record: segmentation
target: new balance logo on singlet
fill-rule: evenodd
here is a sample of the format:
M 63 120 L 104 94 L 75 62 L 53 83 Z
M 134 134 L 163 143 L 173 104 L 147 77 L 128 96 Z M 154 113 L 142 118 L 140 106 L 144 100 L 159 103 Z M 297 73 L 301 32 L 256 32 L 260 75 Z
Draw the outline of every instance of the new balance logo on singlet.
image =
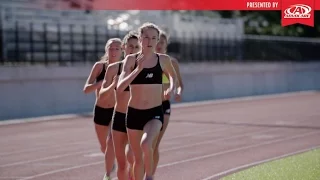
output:
M 153 73 L 148 73 L 145 78 L 153 78 Z
M 154 119 L 160 119 L 160 116 L 155 116 Z

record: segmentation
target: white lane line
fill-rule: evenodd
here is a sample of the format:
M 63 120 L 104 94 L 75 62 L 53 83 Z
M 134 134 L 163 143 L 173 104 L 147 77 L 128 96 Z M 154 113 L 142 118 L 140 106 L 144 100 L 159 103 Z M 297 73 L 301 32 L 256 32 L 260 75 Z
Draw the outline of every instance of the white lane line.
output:
M 62 147 L 60 146 L 66 147 L 76 145 L 86 144 L 93 143 L 98 140 L 83 140 L 85 141 L 80 141 L 71 143 L 67 143 L 51 145 L 43 145 L 40 147 L 33 148 L 21 150 L 19 151 L 14 151 L 2 153 L 0 153 L 0 156 L 6 156 L 16 154 L 20 154 L 32 151 L 36 151 L 40 150 L 49 149 L 57 147 Z
M 2 153 L 0 153 L 0 156 L 4 156 L 16 154 L 26 153 L 26 152 L 42 150 L 46 149 L 50 149 L 56 147 L 61 147 L 61 146 L 65 147 L 74 145 L 78 145 L 92 143 L 96 143 L 97 140 L 86 140 L 82 141 L 79 141 L 71 143 L 58 144 L 52 145 L 43 145 L 40 147 L 33 148 L 21 150 L 19 151 L 14 151 Z M 210 132 L 215 132 L 218 128 L 222 128 L 220 126 L 217 128 L 206 131 L 189 133 L 186 133 L 182 135 L 178 135 L 171 138 L 169 139 L 177 139 L 181 138 L 186 137 L 203 134 Z M 194 124 L 185 123 L 187 124 L 185 125 L 189 125 L 194 126 Z M 222 125 L 222 127 L 227 126 L 229 125 Z M 166 135 L 163 137 L 166 138 Z
M 61 154 L 55 156 L 51 156 L 43 158 L 34 159 L 30 160 L 22 161 L 17 162 L 3 165 L 0 165 L 0 168 L 8 167 L 13 166 L 24 164 L 37 162 L 41 161 L 54 159 L 59 158 L 71 156 L 81 154 L 90 153 L 94 150 L 87 150 L 85 151 L 81 151 L 69 153 Z M 100 154 L 102 154 L 101 152 Z
M 290 92 L 286 93 L 272 94 L 263 95 L 255 96 L 251 96 L 232 98 L 225 99 L 211 100 L 202 101 L 188 102 L 180 103 L 176 104 L 172 104 L 172 108 L 179 108 L 196 106 L 211 105 L 215 104 L 228 103 L 244 101 L 262 100 L 271 99 L 290 97 L 305 95 L 312 95 L 317 93 L 317 91 L 312 90 L 308 90 L 306 91 Z M 89 113 L 72 114 L 56 115 L 31 118 L 16 119 L 6 120 L 1 120 L 0 122 L 0 126 L 3 125 L 17 124 L 26 123 L 36 122 L 47 121 L 56 120 L 71 119 L 78 118 L 82 116 L 92 116 L 92 112 L 87 112 Z
M 159 165 L 158 168 L 166 167 L 175 165 L 189 162 L 203 159 L 225 154 L 234 152 L 247 149 L 261 146 L 266 145 L 283 141 L 294 139 L 310 135 L 320 133 L 319 131 L 315 131 L 317 132 L 311 132 L 290 137 L 281 139 L 269 141 L 262 143 L 247 146 L 231 149 L 226 151 L 216 152 L 218 153 L 209 154 L 192 158 L 187 159 L 185 160 L 177 161 L 165 164 Z
M 236 148 L 225 151 L 223 151 L 216 153 L 206 155 L 202 156 L 195 157 L 180 161 L 176 161 L 171 163 L 164 164 L 157 167 L 160 168 L 175 165 L 192 161 L 203 159 L 216 156 L 245 149 L 251 148 L 274 143 L 297 138 L 302 137 L 313 134 L 319 133 L 318 131 L 316 132 L 311 132 L 290 137 L 266 142 L 253 145 L 245 146 L 240 148 Z M 18 179 L 21 180 L 27 180 L 52 174 L 63 172 L 71 170 L 80 168 L 87 167 L 104 163 L 104 161 L 98 161 L 100 162 L 95 162 L 87 164 L 85 164 L 77 166 L 72 166 L 68 168 L 63 168 L 35 175 L 24 178 Z
M 244 169 L 257 165 L 272 161 L 288 157 L 294 155 L 302 153 L 313 150 L 319 148 L 320 148 L 320 146 L 316 146 L 314 147 L 308 148 L 297 151 L 290 153 L 285 154 L 280 156 L 275 157 L 263 160 L 251 163 L 242 165 L 235 168 L 232 168 L 213 175 L 205 178 L 201 180 L 208 180 L 222 176 L 223 176 L 230 173 L 240 170 Z
M 316 91 L 299 91 L 301 92 L 286 93 L 269 95 L 255 96 L 244 97 L 227 99 L 219 100 L 214 100 L 195 102 L 181 103 L 177 104 L 173 104 L 172 108 L 179 108 L 196 106 L 205 105 L 215 104 L 224 103 L 229 103 L 233 102 L 253 100 L 264 99 L 269 99 L 283 97 L 287 97 L 303 95 L 310 95 L 315 94 L 318 92 Z M 72 117 L 76 117 L 73 113 L 70 117 L 70 115 L 47 116 L 46 117 L 32 118 L 27 118 L 29 119 L 24 121 L 28 122 L 32 122 L 32 119 L 35 119 L 35 121 L 50 120 L 51 117 L 53 119 L 51 120 L 56 120 L 62 117 L 62 119 L 67 119 L 72 116 Z M 44 149 L 46 149 L 49 147 L 58 147 L 62 145 L 62 144 L 58 145 L 51 145 L 53 146 L 48 145 L 47 147 L 43 147 L 27 149 L 20 151 L 11 152 L 5 153 L 0 153 L 0 157 L 2 155 L 9 155 L 22 153 Z M 66 143 L 65 146 L 73 145 L 78 144 L 88 143 L 89 141 L 85 141 L 87 142 L 82 142 Z M 0 121 L 0 125 L 1 127 L 1 123 L 8 122 L 12 120 L 8 120 L 6 121 Z M 80 115 L 76 115 L 77 117 Z M 11 121 L 15 121 L 17 120 L 13 120 Z M 92 143 L 93 141 L 90 140 Z
M 67 168 L 59 169 L 51 171 L 49 171 L 45 173 L 38 174 L 36 175 L 23 178 L 19 179 L 20 180 L 27 180 L 35 178 L 40 177 L 47 175 L 48 175 L 61 172 L 66 171 L 67 171 L 80 168 L 85 167 L 96 165 L 104 163 L 104 161 L 101 161 L 97 162 L 86 164 L 75 166 L 74 166 Z
M 7 177 L 3 176 L 4 177 L 0 177 L 0 179 L 5 179 L 6 180 L 10 179 L 14 179 L 17 180 L 15 179 L 25 178 L 23 177 L 13 177 L 15 176 L 11 177 Z
M 222 151 L 215 153 L 202 156 L 200 156 L 179 161 L 174 161 L 174 162 L 161 165 L 158 166 L 158 169 L 164 167 L 180 164 L 189 162 L 202 159 L 210 158 L 216 156 L 225 154 L 242 150 L 265 145 L 279 142 L 293 139 L 306 136 L 313 134 L 320 133 L 317 131 L 315 132 L 311 132 L 295 136 L 291 136 L 291 137 L 274 140 L 252 145 L 240 147 L 241 148 L 236 148 L 224 151 Z M 117 178 L 114 180 L 118 180 Z
M 96 157 L 97 156 L 103 156 L 102 153 L 95 153 L 93 149 L 89 150 L 77 152 L 74 152 L 70 153 L 62 154 L 54 156 L 51 156 L 43 158 L 29 160 L 25 161 L 21 161 L 13 163 L 2 165 L 0 165 L 0 169 L 2 167 L 7 167 L 24 164 L 37 162 L 47 160 L 54 159 L 58 158 L 71 156 L 81 154 L 85 154 L 84 156 Z M 186 135 L 181 135 L 175 136 L 167 140 L 168 141 L 181 138 L 193 136 L 197 135 L 214 133 L 230 129 L 230 127 L 225 127 L 223 128 L 218 129 L 214 129 L 207 131 L 199 132 L 184 134 Z M 90 155 L 86 154 L 84 153 L 91 153 Z
M 277 130 L 279 129 L 266 129 L 268 130 L 257 131 L 246 133 L 239 134 L 239 133 L 235 135 L 221 138 L 205 141 L 197 142 L 199 143 L 189 144 L 186 145 L 170 148 L 165 149 L 159 152 L 165 152 L 175 150 L 177 150 L 182 149 L 199 145 L 208 144 L 215 142 L 222 141 L 224 141 L 232 139 L 236 139 L 236 138 L 248 136 L 256 134 L 264 133 Z
M 175 108 L 180 108 L 198 106 L 210 105 L 221 104 L 230 103 L 246 101 L 263 100 L 273 99 L 282 98 L 299 96 L 308 95 L 313 95 L 319 93 L 319 92 L 311 90 L 309 91 L 290 92 L 288 93 L 270 94 L 264 95 L 252 96 L 240 97 L 223 99 L 213 100 L 198 101 L 192 102 L 183 103 L 173 104 L 172 107 Z

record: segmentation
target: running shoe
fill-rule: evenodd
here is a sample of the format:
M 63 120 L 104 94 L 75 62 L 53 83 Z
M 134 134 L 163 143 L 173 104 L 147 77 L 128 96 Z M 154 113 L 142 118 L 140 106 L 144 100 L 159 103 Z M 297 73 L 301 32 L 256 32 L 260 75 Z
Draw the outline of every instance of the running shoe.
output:
M 111 177 L 106 175 L 105 173 L 103 180 L 111 180 Z

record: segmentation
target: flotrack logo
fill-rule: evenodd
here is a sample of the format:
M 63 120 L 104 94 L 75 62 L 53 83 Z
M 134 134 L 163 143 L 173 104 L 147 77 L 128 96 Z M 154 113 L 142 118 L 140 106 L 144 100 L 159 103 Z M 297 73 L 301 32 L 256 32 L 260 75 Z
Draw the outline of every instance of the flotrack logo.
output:
M 310 6 L 303 4 L 294 4 L 296 5 L 292 5 L 288 8 L 284 10 L 284 18 L 310 18 L 311 14 L 309 13 L 313 10 L 312 9 Z

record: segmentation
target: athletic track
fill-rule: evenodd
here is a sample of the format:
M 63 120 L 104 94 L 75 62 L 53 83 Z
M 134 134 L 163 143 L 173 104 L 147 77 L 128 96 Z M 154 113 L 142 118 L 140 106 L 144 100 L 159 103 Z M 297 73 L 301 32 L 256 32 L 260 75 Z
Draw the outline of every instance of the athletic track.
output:
M 216 102 L 196 103 L 177 105 L 173 109 L 171 121 L 161 145 L 161 158 L 156 175 L 156 180 L 201 180 L 218 179 L 226 175 L 254 165 L 290 155 L 306 151 L 320 146 L 320 93 L 310 92 L 268 97 Z M 59 119 L 26 123 L 10 124 L 1 124 L 0 129 L 0 180 L 6 180 L 101 180 L 103 175 L 103 157 L 99 152 L 99 147 L 96 139 L 91 116 L 77 116 L 66 119 Z

